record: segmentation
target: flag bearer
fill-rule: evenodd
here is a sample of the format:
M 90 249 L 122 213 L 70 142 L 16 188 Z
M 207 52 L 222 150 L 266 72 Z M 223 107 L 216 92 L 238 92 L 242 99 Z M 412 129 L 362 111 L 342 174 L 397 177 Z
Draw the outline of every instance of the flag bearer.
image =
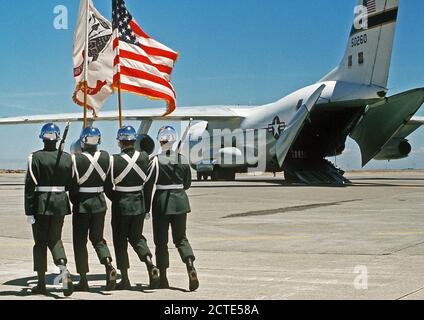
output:
M 82 153 L 73 155 L 72 157 L 75 175 L 74 179 L 75 189 L 75 193 L 70 195 L 73 206 L 73 244 L 77 271 L 80 275 L 80 281 L 76 287 L 76 291 L 88 291 L 89 287 L 87 277 L 89 271 L 87 245 L 87 238 L 88 236 L 97 254 L 100 263 L 105 266 L 106 274 L 106 290 L 114 290 L 116 283 L 116 271 L 112 265 L 112 258 L 104 237 L 104 226 L 107 207 L 104 192 L 104 185 L 107 174 L 110 169 L 110 158 L 108 153 L 104 151 L 98 151 L 98 146 L 101 142 L 101 133 L 98 128 L 90 127 L 86 127 L 82 132 L 80 137 Z
M 154 165 L 152 176 L 146 187 L 146 195 L 150 198 L 153 190 L 153 197 L 152 208 L 154 240 L 156 247 L 156 262 L 160 272 L 160 288 L 168 288 L 167 268 L 169 268 L 168 235 L 169 226 L 171 225 L 173 241 L 179 253 L 182 260 L 186 265 L 189 278 L 189 287 L 190 291 L 194 291 L 199 287 L 199 283 L 196 270 L 194 266 L 195 257 L 186 235 L 186 231 L 187 215 L 191 210 L 188 198 L 186 192 L 191 186 L 191 172 L 190 167 L 185 157 L 171 150 L 177 139 L 177 134 L 174 128 L 170 126 L 165 126 L 160 129 L 158 137 L 162 150 L 161 154 L 155 157 L 153 161 Z
M 38 285 L 31 289 L 33 294 L 46 294 L 45 274 L 47 270 L 47 247 L 51 251 L 54 262 L 60 269 L 62 273 L 64 296 L 70 296 L 73 292 L 71 276 L 66 267 L 67 259 L 61 238 L 63 225 L 65 216 L 71 213 L 67 192 L 72 188 L 72 161 L 70 155 L 57 149 L 56 145 L 60 138 L 60 130 L 56 125 L 49 123 L 43 126 L 39 137 L 44 141 L 44 149 L 30 155 L 28 161 L 28 170 L 25 181 L 25 212 L 27 216 L 27 221 L 31 224 L 35 243 L 33 250 L 34 268 L 38 276 Z
M 149 156 L 144 152 L 135 151 L 135 145 L 137 138 L 137 134 L 134 128 L 130 126 L 126 126 L 119 130 L 117 136 L 121 153 L 111 157 L 111 169 L 106 181 L 106 194 L 112 202 L 112 228 L 117 267 L 121 272 L 122 280 L 117 286 L 117 290 L 129 290 L 131 286 L 128 274 L 129 264 L 129 259 L 127 250 L 129 242 L 141 261 L 145 263 L 149 274 L 150 286 L 153 290 L 159 286 L 159 271 L 157 267 L 153 265 L 152 259 L 152 255 L 147 245 L 147 241 L 143 234 L 144 221 L 146 212 L 144 202 L 143 188 L 148 175 L 149 167 Z

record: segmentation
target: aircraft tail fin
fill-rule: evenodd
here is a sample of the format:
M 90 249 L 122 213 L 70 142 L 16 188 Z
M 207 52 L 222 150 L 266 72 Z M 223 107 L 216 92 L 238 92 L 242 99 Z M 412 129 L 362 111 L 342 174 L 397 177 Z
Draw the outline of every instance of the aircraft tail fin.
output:
M 399 0 L 359 0 L 358 4 L 355 8 L 355 15 L 353 25 L 350 34 L 347 48 L 341 63 L 331 72 L 320 81 L 344 81 L 369 85 L 374 85 L 386 88 L 388 80 L 397 18 L 398 12 Z

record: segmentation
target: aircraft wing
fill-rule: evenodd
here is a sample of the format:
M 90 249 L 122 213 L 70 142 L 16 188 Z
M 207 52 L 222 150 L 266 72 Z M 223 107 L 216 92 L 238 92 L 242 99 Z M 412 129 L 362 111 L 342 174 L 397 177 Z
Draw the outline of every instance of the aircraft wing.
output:
M 424 125 L 424 117 L 412 117 L 411 120 L 406 123 L 404 127 L 403 127 L 396 133 L 395 138 L 404 139 L 406 138 L 423 125 Z
M 123 113 L 123 119 L 140 121 L 145 120 L 168 120 L 172 121 L 199 120 L 206 120 L 230 118 L 244 118 L 246 113 L 246 109 L 236 107 L 232 108 L 224 106 L 209 106 L 205 107 L 181 107 L 176 109 L 172 114 L 165 117 L 162 116 L 164 110 L 157 108 L 149 108 L 133 110 L 125 110 Z M 0 118 L 0 125 L 17 124 L 34 124 L 50 122 L 74 122 L 83 121 L 83 113 L 78 113 L 52 114 Z M 119 117 L 117 111 L 107 111 L 103 112 L 100 112 L 95 121 L 117 121 Z
M 381 150 L 373 159 L 379 160 L 383 160 L 402 159 L 408 157 L 412 149 L 412 148 L 407 138 L 424 124 L 424 118 L 417 117 L 413 117 L 387 142 Z
M 424 125 L 424 117 L 414 117 L 404 125 L 392 138 L 392 140 L 395 139 L 405 139 L 423 125 Z
M 419 126 L 424 125 L 424 117 L 413 117 L 408 123 L 408 125 L 417 125 Z

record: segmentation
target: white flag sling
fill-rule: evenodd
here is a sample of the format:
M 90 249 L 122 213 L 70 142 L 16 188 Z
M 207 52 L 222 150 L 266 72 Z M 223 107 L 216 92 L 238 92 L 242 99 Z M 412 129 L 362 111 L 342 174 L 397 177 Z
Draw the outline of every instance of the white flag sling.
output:
M 80 4 L 79 17 L 77 22 L 77 26 L 74 38 L 74 51 L 73 55 L 74 69 L 74 75 L 76 83 L 76 88 L 73 95 L 74 102 L 80 106 L 84 106 L 84 92 L 85 88 L 84 84 L 87 80 L 87 108 L 93 111 L 94 117 L 98 113 L 107 99 L 113 92 L 113 61 L 112 36 L 112 24 L 99 13 L 94 6 L 91 0 L 81 0 Z M 88 38 L 88 46 L 86 44 Z

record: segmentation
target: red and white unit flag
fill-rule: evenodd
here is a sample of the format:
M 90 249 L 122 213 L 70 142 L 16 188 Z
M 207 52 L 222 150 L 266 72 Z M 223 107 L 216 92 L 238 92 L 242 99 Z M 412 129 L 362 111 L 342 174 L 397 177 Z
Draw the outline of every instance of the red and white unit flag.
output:
M 98 113 L 110 95 L 113 94 L 113 60 L 112 37 L 112 24 L 99 13 L 94 6 L 91 0 L 81 0 L 76 31 L 74 37 L 74 50 L 73 54 L 74 70 L 74 76 L 76 83 L 76 88 L 73 95 L 74 102 L 80 106 L 84 106 L 84 92 L 86 89 L 87 95 L 87 109 L 92 110 L 94 117 Z

